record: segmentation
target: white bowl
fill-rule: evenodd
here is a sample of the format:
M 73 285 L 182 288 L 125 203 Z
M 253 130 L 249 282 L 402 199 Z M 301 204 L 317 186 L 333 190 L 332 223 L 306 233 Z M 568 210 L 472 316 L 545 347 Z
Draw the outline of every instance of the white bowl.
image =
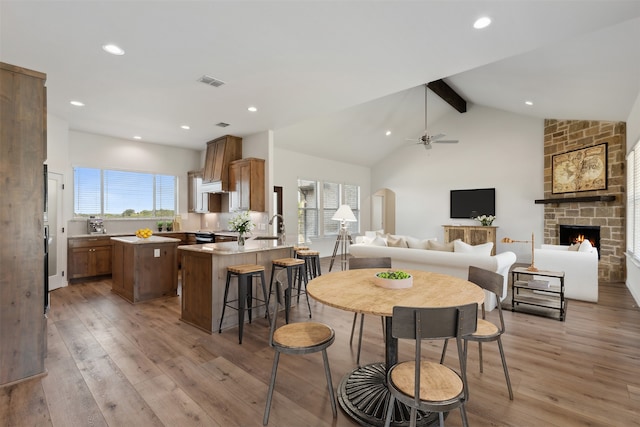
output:
M 377 286 L 389 289 L 401 289 L 408 288 L 412 287 L 413 282 L 413 278 L 410 274 L 408 278 L 402 279 L 391 279 L 381 278 L 376 275 L 374 277 L 374 281 Z

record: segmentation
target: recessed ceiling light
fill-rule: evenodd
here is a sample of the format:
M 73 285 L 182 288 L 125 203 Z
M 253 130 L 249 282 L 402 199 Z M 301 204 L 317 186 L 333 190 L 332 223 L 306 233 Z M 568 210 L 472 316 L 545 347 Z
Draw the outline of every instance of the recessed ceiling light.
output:
M 256 112 L 257 110 L 258 109 L 254 106 L 250 106 L 249 108 L 248 106 L 248 111 L 252 112 Z
M 125 51 L 121 48 L 118 46 L 114 44 L 107 44 L 102 46 L 102 49 L 107 52 L 114 55 L 124 55 Z
M 525 104 L 529 106 L 532 106 L 533 104 L 533 102 L 531 101 L 525 101 Z
M 491 23 L 491 19 L 488 17 L 481 17 L 474 22 L 473 27 L 476 29 L 482 29 L 488 27 Z
M 385 133 L 386 136 L 390 136 L 392 132 L 389 130 L 388 129 Z
M 74 101 L 70 101 L 70 104 L 74 106 L 81 107 L 85 105 L 85 104 L 79 101 L 73 100 Z
M 181 128 L 185 130 L 189 130 L 190 128 L 190 126 L 186 125 L 181 125 Z
M 135 135 L 137 136 L 132 137 L 137 140 L 141 140 L 142 138 L 141 136 Z

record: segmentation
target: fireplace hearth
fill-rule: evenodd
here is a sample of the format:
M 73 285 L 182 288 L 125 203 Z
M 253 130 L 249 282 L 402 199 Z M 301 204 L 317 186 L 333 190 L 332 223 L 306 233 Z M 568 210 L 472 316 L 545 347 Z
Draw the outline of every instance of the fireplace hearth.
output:
M 559 233 L 560 239 L 559 244 L 568 246 L 576 243 L 580 243 L 585 240 L 589 240 L 592 245 L 598 250 L 598 256 L 600 259 L 600 226 L 591 226 L 569 225 L 559 225 Z

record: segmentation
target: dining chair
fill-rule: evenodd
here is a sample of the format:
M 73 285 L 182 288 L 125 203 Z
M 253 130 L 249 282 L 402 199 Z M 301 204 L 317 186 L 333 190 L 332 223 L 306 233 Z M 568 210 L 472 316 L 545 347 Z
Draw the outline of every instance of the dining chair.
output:
M 275 353 L 263 421 L 263 425 L 267 425 L 268 423 L 280 354 L 301 355 L 318 352 L 322 352 L 325 374 L 328 387 L 333 416 L 337 417 L 336 401 L 332 383 L 329 362 L 326 349 L 335 341 L 335 331 L 326 324 L 311 321 L 287 323 L 277 328 L 278 312 L 285 309 L 286 302 L 285 294 L 292 291 L 288 282 L 275 281 L 276 294 L 273 298 L 273 308 L 271 319 L 269 345 L 274 348 Z
M 468 425 L 465 407 L 468 396 L 466 373 L 466 354 L 462 338 L 476 330 L 478 304 L 473 303 L 455 307 L 407 307 L 397 306 L 393 308 L 392 330 L 387 332 L 397 339 L 409 339 L 415 341 L 415 356 L 413 360 L 397 363 L 387 371 L 387 386 L 390 393 L 390 399 L 386 410 L 385 427 L 390 425 L 396 399 L 411 409 L 410 426 L 416 427 L 417 411 L 438 412 L 440 425 L 444 427 L 444 413 L 459 407 L 463 426 Z M 459 372 L 440 363 L 429 361 L 422 357 L 421 340 L 447 339 L 455 338 L 458 350 Z
M 470 266 L 468 276 L 469 281 L 494 294 L 497 302 L 497 309 L 499 317 L 499 326 L 487 320 L 486 319 L 485 307 L 483 302 L 481 309 L 482 317 L 478 321 L 478 328 L 473 334 L 464 337 L 466 347 L 468 341 L 474 341 L 478 342 L 480 372 L 483 373 L 483 363 L 482 342 L 488 342 L 497 341 L 507 385 L 510 400 L 513 400 L 513 394 L 501 337 L 505 330 L 505 324 L 500 301 L 504 284 L 504 280 L 503 276 L 495 272 L 479 268 L 474 266 Z M 444 360 L 447 348 L 447 341 L 445 341 L 440 362 Z
M 375 268 L 391 268 L 391 264 L 392 262 L 390 257 L 351 257 L 348 262 L 350 270 L 354 269 Z M 357 360 L 357 365 L 360 366 L 360 360 L 364 318 L 364 314 L 360 314 L 360 325 L 358 341 Z M 350 338 L 350 344 L 351 346 L 357 321 L 358 313 L 354 313 L 353 321 Z M 382 329 L 384 336 L 384 317 L 381 317 Z

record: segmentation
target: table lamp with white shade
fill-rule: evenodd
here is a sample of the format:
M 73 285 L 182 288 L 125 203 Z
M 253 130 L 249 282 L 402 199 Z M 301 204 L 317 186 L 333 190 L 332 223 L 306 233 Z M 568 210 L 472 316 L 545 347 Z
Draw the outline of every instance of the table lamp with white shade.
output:
M 351 237 L 347 228 L 347 222 L 357 222 L 357 219 L 349 206 L 345 204 L 342 204 L 331 219 L 342 222 L 340 228 L 329 267 L 329 271 L 331 271 L 338 249 L 340 246 L 341 254 L 341 268 L 344 272 L 346 268 L 347 262 L 348 243 L 351 243 Z

